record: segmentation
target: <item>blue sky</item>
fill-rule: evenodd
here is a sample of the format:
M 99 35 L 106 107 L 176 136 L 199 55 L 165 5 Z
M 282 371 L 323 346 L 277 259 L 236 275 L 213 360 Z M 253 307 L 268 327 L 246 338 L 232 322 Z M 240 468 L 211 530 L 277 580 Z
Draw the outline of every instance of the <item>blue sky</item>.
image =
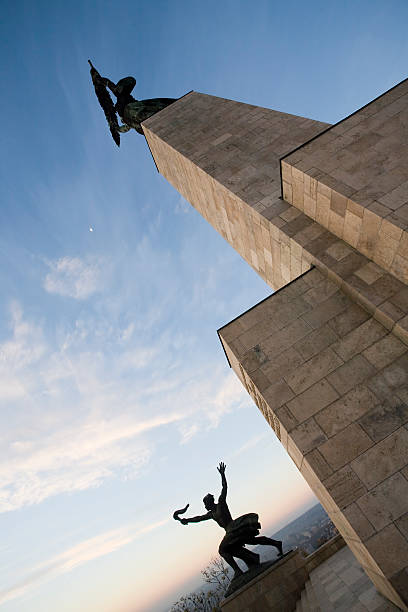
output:
M 242 1 L 104 2 L 20 1 L 3 3 L 1 38 L 3 65 L 0 236 L 0 421 L 1 425 L 0 512 L 0 609 L 5 612 L 77 612 L 159 612 L 197 583 L 199 571 L 216 551 L 222 533 L 214 523 L 184 527 L 170 519 L 173 511 L 190 501 L 192 513 L 201 512 L 203 494 L 219 490 L 218 461 L 226 461 L 233 515 L 258 510 L 265 528 L 278 529 L 315 500 L 259 413 L 229 370 L 216 333 L 218 328 L 269 294 L 270 290 L 205 221 L 158 175 L 143 137 L 135 133 L 124 134 L 119 151 L 111 139 L 90 84 L 87 59 L 91 58 L 101 73 L 115 80 L 130 74 L 137 78 L 136 97 L 179 97 L 191 89 L 329 122 L 337 121 L 406 77 L 408 3 L 402 1 Z

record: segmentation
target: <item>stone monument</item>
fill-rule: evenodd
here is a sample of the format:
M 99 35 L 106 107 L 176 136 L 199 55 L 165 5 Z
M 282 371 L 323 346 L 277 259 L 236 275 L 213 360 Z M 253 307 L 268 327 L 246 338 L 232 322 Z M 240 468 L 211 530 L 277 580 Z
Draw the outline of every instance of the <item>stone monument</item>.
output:
M 403 610 L 408 610 L 408 112 L 408 80 L 404 81 L 332 127 L 317 121 L 199 93 L 193 91 L 144 121 L 142 127 L 159 172 L 198 210 L 276 292 L 218 331 L 229 363 L 379 591 Z

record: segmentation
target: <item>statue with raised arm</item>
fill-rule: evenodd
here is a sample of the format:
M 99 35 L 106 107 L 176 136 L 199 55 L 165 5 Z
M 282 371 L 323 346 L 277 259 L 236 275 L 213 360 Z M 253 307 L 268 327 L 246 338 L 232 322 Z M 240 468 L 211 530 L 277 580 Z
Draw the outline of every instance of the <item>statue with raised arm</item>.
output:
M 101 106 L 104 112 L 113 138 L 116 144 L 120 147 L 120 134 L 128 131 L 132 128 L 136 130 L 140 134 L 144 135 L 141 123 L 145 120 L 177 100 L 173 98 L 157 98 L 141 100 L 136 100 L 131 93 L 136 84 L 136 79 L 130 76 L 121 79 L 115 84 L 109 79 L 101 76 L 88 59 L 91 68 L 90 72 L 96 95 Z M 108 89 L 113 93 L 117 100 L 114 105 L 108 90 Z M 122 121 L 122 125 L 118 125 L 117 114 Z
M 221 476 L 222 488 L 217 504 L 212 494 L 207 494 L 203 499 L 207 514 L 186 518 L 180 518 L 180 514 L 186 512 L 188 505 L 184 508 L 175 512 L 172 516 L 184 525 L 214 519 L 226 532 L 219 546 L 219 553 L 235 572 L 235 577 L 243 573 L 233 557 L 243 560 L 249 568 L 260 565 L 259 555 L 245 548 L 245 545 L 269 545 L 277 548 L 279 557 L 283 556 L 282 542 L 265 536 L 258 536 L 261 528 L 258 515 L 254 513 L 248 513 L 233 520 L 226 501 L 227 493 L 227 483 L 225 474 L 226 466 L 221 462 L 217 468 Z

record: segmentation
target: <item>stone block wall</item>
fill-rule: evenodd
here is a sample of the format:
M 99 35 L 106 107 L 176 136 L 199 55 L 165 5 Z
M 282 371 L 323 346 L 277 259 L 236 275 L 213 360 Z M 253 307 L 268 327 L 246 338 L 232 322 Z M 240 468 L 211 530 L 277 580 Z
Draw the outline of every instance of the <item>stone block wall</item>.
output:
M 309 219 L 295 220 L 299 213 L 296 208 L 285 203 L 279 198 L 281 189 L 279 159 L 283 155 L 326 128 L 327 124 L 300 117 L 195 92 L 194 91 L 143 123 L 145 135 L 159 171 L 240 254 L 272 288 L 277 289 L 311 267 L 302 255 L 302 248 L 280 231 L 281 226 L 291 225 L 291 234 L 304 230 L 305 238 L 314 236 L 313 230 L 307 228 L 310 224 Z
M 245 104 L 193 92 L 143 123 L 143 129 L 160 172 L 240 254 L 273 289 L 278 289 L 299 276 L 314 265 L 331 278 L 355 301 L 366 309 L 385 326 L 408 343 L 408 288 L 404 282 L 405 272 L 397 278 L 394 271 L 380 266 L 373 261 L 372 253 L 364 250 L 359 241 L 350 240 L 322 218 L 303 205 L 284 192 L 287 201 L 280 199 L 279 159 L 290 149 L 327 128 L 327 124 Z M 288 185 L 288 168 L 303 179 L 295 182 L 307 202 L 306 192 L 319 195 L 323 189 L 327 195 L 329 187 L 288 164 L 293 160 L 290 154 L 282 164 L 283 186 Z M 401 257 L 405 252 L 405 240 L 400 227 L 393 231 L 387 218 L 381 226 L 387 235 L 398 236 Z M 305 148 L 325 140 L 329 132 L 325 132 Z M 329 195 L 328 202 L 336 208 L 336 200 Z M 294 156 L 303 154 L 303 146 Z
M 407 79 L 346 119 L 331 127 L 323 134 L 282 159 L 283 198 L 293 205 L 400 280 L 408 284 L 408 83 Z
M 408 238 L 408 137 L 408 80 L 335 126 L 254 106 L 192 92 L 143 123 L 143 129 L 159 171 L 195 207 L 277 293 L 220 330 L 220 334 L 229 362 L 379 590 L 402 608 L 408 611 L 408 396 Z
M 408 610 L 408 346 L 340 290 L 339 286 L 314 268 L 218 331 L 230 364 L 339 530 L 346 542 L 379 590 L 402 609 Z

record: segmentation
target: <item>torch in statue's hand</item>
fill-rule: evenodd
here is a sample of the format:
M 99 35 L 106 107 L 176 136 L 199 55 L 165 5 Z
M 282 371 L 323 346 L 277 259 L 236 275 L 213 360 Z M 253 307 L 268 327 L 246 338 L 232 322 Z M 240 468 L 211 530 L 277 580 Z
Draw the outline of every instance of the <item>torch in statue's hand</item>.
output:
M 179 521 L 183 524 L 186 524 L 185 519 L 180 518 L 179 515 L 185 513 L 189 507 L 189 504 L 187 504 L 183 509 L 177 510 L 173 513 L 173 517 L 174 519 Z

